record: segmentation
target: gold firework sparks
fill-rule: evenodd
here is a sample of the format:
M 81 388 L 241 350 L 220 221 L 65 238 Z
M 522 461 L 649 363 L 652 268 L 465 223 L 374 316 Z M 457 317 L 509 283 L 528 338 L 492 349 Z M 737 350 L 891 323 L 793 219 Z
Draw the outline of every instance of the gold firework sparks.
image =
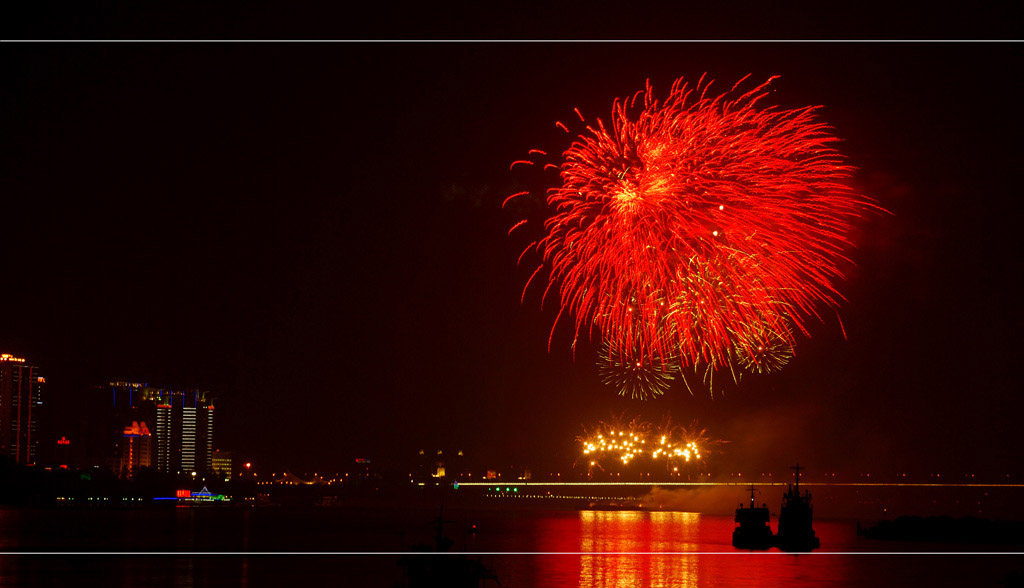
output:
M 635 461 L 650 463 L 663 463 L 668 470 L 687 464 L 694 464 L 705 460 L 707 450 L 718 446 L 723 441 L 708 439 L 705 429 L 698 428 L 695 423 L 690 428 L 668 424 L 658 427 L 635 418 L 625 425 L 620 418 L 601 423 L 578 438 L 583 458 L 591 467 L 615 464 L 628 466 Z

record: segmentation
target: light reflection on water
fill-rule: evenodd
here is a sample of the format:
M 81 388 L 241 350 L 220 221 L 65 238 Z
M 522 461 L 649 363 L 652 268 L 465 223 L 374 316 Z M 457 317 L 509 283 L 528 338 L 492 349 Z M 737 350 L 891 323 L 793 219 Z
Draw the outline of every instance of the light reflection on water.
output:
M 788 588 L 817 586 L 1002 585 L 1008 571 L 1024 569 L 1023 556 L 899 556 L 736 552 L 731 545 L 732 517 L 668 511 L 451 510 L 450 536 L 464 538 L 469 551 L 520 554 L 478 556 L 508 588 L 722 587 L 749 586 Z M 410 509 L 280 509 L 260 510 L 124 510 L 102 509 L 33 511 L 0 509 L 0 551 L 51 549 L 77 551 L 129 551 L 193 549 L 197 551 L 361 551 L 394 550 L 430 539 L 435 512 Z M 105 556 L 101 557 L 17 556 L 0 554 L 0 586 L 278 586 L 297 581 L 335 586 L 389 587 L 402 579 L 395 556 L 375 555 L 257 556 Z M 972 546 L 873 542 L 856 536 L 854 523 L 823 520 L 814 522 L 824 551 L 910 551 L 964 549 Z M 480 535 L 462 536 L 464 526 L 479 524 Z M 733 555 L 711 555 L 707 552 L 727 552 Z
M 700 514 L 695 513 L 675 512 L 608 511 L 580 511 L 581 526 L 579 551 L 603 553 L 608 555 L 580 555 L 579 588 L 633 588 L 642 579 L 650 579 L 645 585 L 655 588 L 667 587 L 696 588 L 698 571 L 696 559 L 680 557 L 629 555 L 654 551 L 696 551 L 700 549 L 696 541 Z
M 738 586 L 758 586 L 766 588 L 934 585 L 1000 585 L 1010 570 L 1024 569 L 1024 557 L 1017 555 L 944 556 L 940 555 L 859 555 L 855 552 L 877 551 L 980 550 L 977 546 L 875 542 L 857 537 L 854 522 L 815 521 L 815 527 L 824 549 L 812 554 L 786 554 L 775 549 L 757 552 L 735 550 L 731 544 L 731 533 L 735 525 L 732 517 L 683 512 L 645 511 L 580 511 L 574 516 L 539 516 L 532 531 L 539 537 L 536 550 L 550 552 L 545 555 L 491 558 L 488 562 L 498 573 L 504 585 L 513 587 L 578 588 L 730 588 Z

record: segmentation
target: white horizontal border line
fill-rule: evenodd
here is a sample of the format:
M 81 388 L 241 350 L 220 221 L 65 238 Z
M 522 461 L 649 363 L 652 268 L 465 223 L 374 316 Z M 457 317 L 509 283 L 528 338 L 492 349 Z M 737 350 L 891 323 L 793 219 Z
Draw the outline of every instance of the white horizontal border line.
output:
M 483 556 L 508 555 L 608 556 L 665 555 L 673 556 L 686 555 L 729 555 L 750 556 L 767 555 L 772 556 L 815 555 L 963 555 L 1024 555 L 1022 551 L 897 551 L 893 552 L 877 551 L 823 551 L 801 552 L 769 551 L 666 551 L 644 552 L 582 552 L 578 551 L 552 552 L 515 551 L 509 552 L 474 551 L 470 552 L 420 552 L 398 551 L 307 551 L 281 552 L 268 551 L 250 552 L 228 551 L 183 552 L 147 551 L 98 552 L 76 551 L 22 551 L 20 552 L 0 552 L 0 556 L 160 556 L 183 557 L 208 556 L 326 556 L 342 555 L 373 556 L 379 555 L 392 556 Z
M 1024 41 L 1020 39 L 2 39 L 2 43 L 359 43 L 414 44 L 431 43 L 476 43 L 483 44 L 506 43 L 989 43 L 1020 43 Z
M 457 482 L 458 487 L 522 487 L 520 488 L 547 486 L 587 487 L 646 486 L 755 486 L 792 486 L 793 482 L 763 481 L 739 482 L 534 482 L 530 481 L 504 482 L 491 481 L 493 482 Z M 1024 488 L 1024 483 L 921 483 L 899 482 L 802 482 L 800 486 L 815 486 L 819 487 L 832 486 L 875 487 L 934 487 L 957 488 Z

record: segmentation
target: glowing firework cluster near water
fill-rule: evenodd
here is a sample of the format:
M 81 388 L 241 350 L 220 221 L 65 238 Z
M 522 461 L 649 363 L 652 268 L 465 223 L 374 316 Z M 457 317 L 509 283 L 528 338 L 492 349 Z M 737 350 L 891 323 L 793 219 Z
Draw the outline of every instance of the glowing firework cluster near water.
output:
M 603 422 L 577 439 L 582 449 L 581 459 L 587 467 L 605 469 L 613 465 L 628 466 L 635 461 L 647 464 L 659 463 L 667 469 L 676 471 L 687 464 L 696 464 L 704 459 L 703 451 L 711 451 L 723 442 L 708 438 L 704 429 L 699 429 L 695 424 L 689 428 L 667 424 L 660 427 L 635 419 L 626 425 L 617 420 L 611 423 Z
M 527 247 L 520 260 L 534 250 L 542 259 L 525 286 L 523 295 L 543 269 L 549 273 L 542 300 L 555 291 L 561 306 L 551 334 L 562 320 L 572 317 L 576 342 L 582 334 L 603 341 L 599 368 L 605 382 L 627 395 L 641 398 L 664 393 L 677 373 L 713 389 L 714 372 L 726 372 L 735 383 L 745 374 L 762 374 L 779 370 L 792 358 L 796 332 L 807 334 L 808 319 L 819 319 L 823 309 L 834 309 L 842 298 L 837 289 L 852 223 L 875 205 L 848 186 L 852 169 L 832 145 L 837 141 L 812 106 L 788 110 L 761 106 L 772 79 L 747 91 L 739 89 L 746 78 L 719 96 L 703 78 L 694 87 L 678 79 L 663 102 L 657 99 L 650 84 L 631 98 L 614 101 L 609 125 L 598 119 L 565 150 L 560 166 L 548 163 L 542 167 L 559 171 L 561 183 L 547 190 L 548 213 L 541 236 Z M 546 153 L 532 149 L 528 158 L 511 165 L 539 165 Z M 503 206 L 530 193 L 519 192 L 507 198 Z M 509 233 L 528 223 L 521 219 Z

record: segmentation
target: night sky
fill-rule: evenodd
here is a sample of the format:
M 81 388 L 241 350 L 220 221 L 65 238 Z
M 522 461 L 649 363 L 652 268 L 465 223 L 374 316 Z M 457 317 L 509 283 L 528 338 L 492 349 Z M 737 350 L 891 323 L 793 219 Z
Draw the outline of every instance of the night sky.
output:
M 120 377 L 166 387 L 208 389 L 217 399 L 216 445 L 267 467 L 341 469 L 356 456 L 391 461 L 424 448 L 462 449 L 487 461 L 567 468 L 582 426 L 620 414 L 687 423 L 694 419 L 729 442 L 720 467 L 779 471 L 797 460 L 818 471 L 1019 473 L 1021 319 L 1019 285 L 1023 49 L 1020 44 L 593 43 L 344 43 L 326 44 L 4 44 L 0 100 L 3 276 L 0 351 L 22 356 L 45 369 L 50 432 L 58 436 L 81 427 L 93 386 Z M 515 266 L 527 237 L 505 234 L 518 217 L 499 206 L 508 194 L 536 186 L 508 165 L 534 147 L 559 154 L 569 143 L 554 121 L 571 121 L 576 106 L 589 118 L 607 117 L 613 98 L 632 95 L 649 78 L 662 96 L 676 77 L 698 78 L 706 71 L 723 91 L 747 73 L 757 82 L 778 74 L 770 101 L 786 108 L 819 103 L 856 172 L 855 185 L 892 213 L 868 216 L 859 225 L 840 312 L 846 338 L 834 316 L 812 326 L 786 371 L 750 380 L 724 397 L 693 396 L 678 382 L 664 397 L 648 403 L 621 398 L 597 379 L 593 344 L 570 351 L 571 329 L 557 330 L 550 353 L 546 349 L 555 304 L 540 308 L 539 288 L 519 299 L 532 265 Z

